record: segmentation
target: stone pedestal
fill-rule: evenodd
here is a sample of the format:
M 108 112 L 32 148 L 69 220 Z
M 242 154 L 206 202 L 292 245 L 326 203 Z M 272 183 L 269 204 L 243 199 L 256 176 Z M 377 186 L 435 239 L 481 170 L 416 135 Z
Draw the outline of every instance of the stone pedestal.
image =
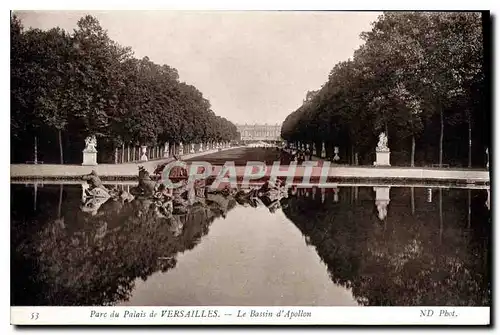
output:
M 387 207 L 390 201 L 390 187 L 374 187 L 375 195 L 375 203 L 378 213 L 378 217 L 380 220 L 384 220 L 387 216 Z
M 141 146 L 141 154 L 140 161 L 148 161 L 147 152 L 147 146 Z
M 84 151 L 83 149 L 83 161 L 82 165 L 87 166 L 94 166 L 98 165 L 97 162 L 97 150 L 89 150 L 85 149 Z
M 376 153 L 376 160 L 374 163 L 375 166 L 390 166 L 390 151 L 388 150 L 377 150 Z

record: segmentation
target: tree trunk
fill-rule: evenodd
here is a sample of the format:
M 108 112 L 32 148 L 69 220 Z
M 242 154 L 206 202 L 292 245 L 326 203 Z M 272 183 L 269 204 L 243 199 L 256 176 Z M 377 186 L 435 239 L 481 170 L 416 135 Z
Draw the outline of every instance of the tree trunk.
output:
M 440 111 L 440 125 L 441 123 L 440 132 L 440 137 L 439 156 L 439 167 L 442 167 L 443 159 L 443 147 L 444 129 L 444 118 L 442 108 Z
M 121 155 L 121 163 L 124 163 L 125 157 L 125 148 L 124 144 L 122 144 Z
M 415 212 L 415 206 L 414 191 L 414 187 L 411 187 L 411 201 L 412 213 L 414 216 Z
M 350 159 L 351 157 L 350 161 L 351 160 L 350 164 L 353 165 L 355 164 L 354 153 L 355 149 L 354 145 L 351 145 L 351 152 Z
M 469 112 L 468 119 L 468 158 L 468 167 L 471 168 L 472 162 L 471 157 L 472 159 L 472 146 L 471 127 L 471 117 Z
M 471 189 L 468 189 L 468 215 L 467 228 L 469 229 L 471 226 Z
M 34 139 L 34 164 L 38 164 L 38 151 L 37 140 L 37 136 L 35 136 Z
M 442 243 L 443 233 L 444 228 L 443 225 L 443 213 L 442 194 L 442 190 L 443 189 L 439 188 L 439 221 L 440 219 L 439 235 L 440 243 Z
M 58 130 L 58 138 L 60 154 L 60 164 L 64 164 L 63 151 L 62 141 L 62 137 L 61 130 Z
M 39 183 L 35 182 L 34 187 L 34 211 L 36 211 L 37 207 L 37 198 L 38 184 Z
M 58 219 L 62 218 L 61 217 L 62 204 L 63 192 L 63 184 L 60 184 L 59 196 L 58 211 Z
M 412 135 L 412 143 L 411 160 L 411 167 L 414 167 L 415 166 L 414 162 L 415 154 L 415 137 L 416 136 Z

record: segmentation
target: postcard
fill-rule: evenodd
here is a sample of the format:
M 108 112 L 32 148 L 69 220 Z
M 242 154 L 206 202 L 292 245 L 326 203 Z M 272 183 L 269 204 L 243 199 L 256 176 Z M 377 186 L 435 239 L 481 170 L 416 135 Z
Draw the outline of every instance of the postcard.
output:
M 56 11 L 12 10 L 10 19 L 11 49 L 10 282 L 11 325 L 370 325 L 491 325 L 493 247 L 490 180 L 492 140 L 490 13 L 486 11 L 188 11 L 174 10 Z

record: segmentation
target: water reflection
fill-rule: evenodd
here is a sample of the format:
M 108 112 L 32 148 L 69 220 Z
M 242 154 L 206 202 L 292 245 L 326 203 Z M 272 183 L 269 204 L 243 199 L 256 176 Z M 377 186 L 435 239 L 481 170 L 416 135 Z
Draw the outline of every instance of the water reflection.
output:
M 165 273 L 177 266 L 179 255 L 203 242 L 213 222 L 224 219 L 234 208 L 267 209 L 254 217 L 270 224 L 276 215 L 283 215 L 284 224 L 296 226 L 304 237 L 304 247 L 313 248 L 325 266 L 332 285 L 344 287 L 360 305 L 490 305 L 490 232 L 489 191 L 414 187 L 366 186 L 319 188 L 276 187 L 272 185 L 257 186 L 249 189 L 210 191 L 203 185 L 188 185 L 175 192 L 163 190 L 150 196 L 132 195 L 135 185 L 106 185 L 107 193 L 89 189 L 87 182 L 79 185 L 12 185 L 12 246 L 12 305 L 113 305 L 129 300 L 136 290 L 137 278 L 146 280 L 156 273 Z M 318 271 L 314 280 L 310 278 L 293 287 L 297 291 L 287 303 L 301 303 L 299 290 L 306 286 L 324 286 Z M 223 228 L 231 231 L 234 240 L 244 233 L 248 243 L 253 243 L 248 228 L 243 233 L 234 216 Z M 255 225 L 254 237 L 278 232 Z M 286 269 L 266 267 L 267 276 L 281 276 Z M 219 240 L 229 254 L 237 252 L 235 243 Z M 262 292 L 251 292 L 255 297 L 271 295 L 260 282 Z M 225 265 L 224 272 L 245 271 L 236 266 Z M 324 296 L 321 304 L 337 304 L 328 294 Z M 248 258 L 245 267 L 257 266 L 258 260 Z M 198 275 L 182 272 L 179 276 L 187 280 Z M 211 290 L 210 285 L 202 282 L 197 289 Z M 312 266 L 303 261 L 300 266 L 312 271 Z M 298 246 L 297 257 L 307 251 Z M 198 272 L 197 267 L 190 269 L 191 273 Z M 213 300 L 213 304 L 229 302 Z
M 333 201 L 320 204 L 313 199 L 306 197 L 290 198 L 284 211 L 288 218 L 297 225 L 328 267 L 332 281 L 352 289 L 353 294 L 361 305 L 490 305 L 489 257 L 490 239 L 489 213 L 484 203 L 486 192 L 466 190 L 438 190 L 438 204 L 428 201 L 428 191 L 424 189 L 384 188 L 375 187 L 373 196 L 368 188 L 359 188 L 359 201 L 352 201 L 351 195 L 355 189 L 343 189 L 341 202 L 333 195 Z M 468 207 L 467 192 L 473 195 Z M 470 209 L 470 221 L 467 225 L 467 215 Z M 370 205 L 375 197 L 375 207 Z M 408 200 L 413 204 L 411 212 Z M 391 208 L 386 210 L 390 200 Z M 310 215 L 312 209 L 316 215 Z

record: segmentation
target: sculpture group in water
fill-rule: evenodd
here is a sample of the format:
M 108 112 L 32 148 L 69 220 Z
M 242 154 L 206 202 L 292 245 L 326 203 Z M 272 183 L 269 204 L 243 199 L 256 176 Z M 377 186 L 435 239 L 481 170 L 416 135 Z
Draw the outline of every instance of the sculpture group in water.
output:
M 180 215 L 189 212 L 190 208 L 197 205 L 206 206 L 216 202 L 223 208 L 227 206 L 228 201 L 234 199 L 239 205 L 256 207 L 265 205 L 272 213 L 280 207 L 280 200 L 288 195 L 287 188 L 279 179 L 275 182 L 267 181 L 261 186 L 245 189 L 236 189 L 228 187 L 222 188 L 212 188 L 207 180 L 199 180 L 188 182 L 186 169 L 180 167 L 172 169 L 170 176 L 174 179 L 177 178 L 182 183 L 180 187 L 168 188 L 162 183 L 157 173 L 163 169 L 159 166 L 152 177 L 143 166 L 139 166 L 137 185 L 126 190 L 115 187 L 106 187 L 95 171 L 82 177 L 84 181 L 82 199 L 82 210 L 95 215 L 100 207 L 105 203 L 109 201 L 131 202 L 135 200 L 142 201 L 148 209 L 154 210 L 158 217 L 170 217 L 174 215 Z

